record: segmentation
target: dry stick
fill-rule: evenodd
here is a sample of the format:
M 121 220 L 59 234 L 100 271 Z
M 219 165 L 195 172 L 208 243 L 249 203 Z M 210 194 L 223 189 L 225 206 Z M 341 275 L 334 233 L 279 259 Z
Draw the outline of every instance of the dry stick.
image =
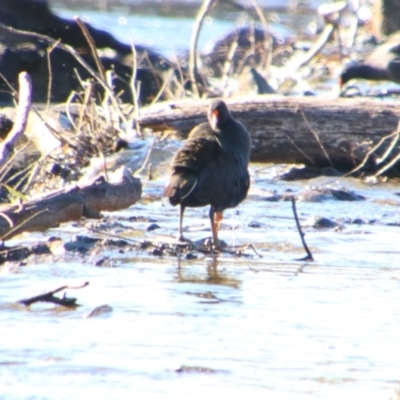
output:
M 204 1 L 196 17 L 192 32 L 189 54 L 189 74 L 193 92 L 196 97 L 199 98 L 199 89 L 197 85 L 197 80 L 196 78 L 198 73 L 197 62 L 197 45 L 200 32 L 203 22 L 207 14 L 210 10 L 214 4 L 215 4 L 220 0 L 204 0 Z
M 385 161 L 388 156 L 392 153 L 393 149 L 397 143 L 399 138 L 400 132 L 400 121 L 397 128 L 398 129 L 394 132 L 396 133 L 393 137 L 390 144 L 382 156 L 376 159 L 376 161 L 378 165 Z
M 60 142 L 64 143 L 68 142 L 68 140 L 62 137 L 52 126 L 48 124 L 37 109 L 36 107 L 31 104 L 30 108 L 38 117 L 43 123 Z M 0 76 L 4 81 L 14 95 L 14 96 L 18 96 L 18 93 L 12 86 L 5 76 L 0 72 Z M 0 28 L 2 24 L 0 22 Z
M 262 25 L 263 26 L 265 31 L 268 31 L 268 24 L 263 14 L 262 10 L 258 4 L 256 0 L 251 0 L 252 5 Z M 268 42 L 269 49 L 267 58 L 266 67 L 267 72 L 270 67 L 272 61 L 273 43 L 272 35 L 270 33 L 268 36 L 269 39 Z
M 113 120 L 114 120 L 111 114 L 109 106 L 109 96 L 107 92 L 105 92 L 104 97 L 101 104 L 103 108 L 106 121 L 109 126 L 113 126 Z M 105 78 L 109 87 L 113 87 L 113 71 L 108 69 L 105 73 Z
M 292 204 L 292 208 L 296 224 L 302 243 L 305 250 L 307 254 L 307 256 L 299 260 L 300 261 L 314 261 L 312 254 L 307 245 L 304 238 L 305 235 L 301 229 L 301 228 L 298 217 L 296 208 L 295 197 L 292 197 L 291 200 Z
M 375 178 L 376 177 L 382 174 L 387 170 L 397 163 L 400 159 L 400 153 L 398 153 L 394 159 L 393 159 L 383 167 L 374 174 Z
M 26 126 L 31 103 L 32 85 L 30 77 L 27 72 L 21 72 L 19 75 L 19 95 L 16 119 L 12 129 L 8 134 L 5 140 L 0 144 L 0 167 L 4 165 L 10 157 L 12 155 L 14 146 L 19 137 L 24 133 Z
M 31 171 L 24 176 L 27 176 L 27 181 L 25 185 L 20 189 L 24 193 L 28 193 L 35 180 L 38 178 L 38 175 L 42 166 L 41 163 L 47 158 L 47 154 L 46 156 L 38 160 L 34 165 Z M 21 181 L 22 183 L 22 178 Z
M 180 81 L 176 78 L 175 77 L 175 81 L 178 86 L 179 83 L 181 92 L 177 98 L 180 99 L 182 98 L 182 93 L 184 96 L 185 92 L 185 87 L 184 89 L 185 83 L 183 75 L 183 74 L 179 60 L 179 59 L 175 52 L 175 50 L 172 45 L 171 48 L 172 51 L 174 56 L 173 57 L 174 62 L 177 68 L 179 73 L 179 77 Z
M 287 139 L 291 142 L 294 147 L 305 157 L 309 160 L 312 165 L 315 165 L 315 162 L 300 148 L 288 134 L 286 134 Z
M 65 104 L 65 109 L 67 117 L 70 123 L 75 130 L 77 133 L 78 131 L 78 129 L 71 115 L 70 110 L 71 104 L 74 98 L 77 94 L 77 92 L 73 91 L 72 91 L 69 96 Z
M 8 223 L 10 227 L 13 227 L 14 225 L 14 221 L 12 221 L 12 220 L 6 213 L 0 212 L 0 217 L 3 217 Z
M 325 156 L 331 167 L 335 169 L 335 168 L 330 158 L 321 141 L 318 135 L 311 127 L 301 107 L 299 107 L 300 112 L 307 126 L 310 130 L 311 132 L 314 136 L 316 140 L 319 145 L 321 150 Z
M 77 222 L 77 225 L 88 230 L 89 231 L 97 234 L 102 235 L 108 238 L 108 237 L 115 238 L 122 240 L 124 240 L 128 242 L 132 242 L 132 244 L 136 244 L 142 242 L 142 240 L 129 238 L 115 234 L 112 234 L 108 232 L 106 232 L 102 230 L 98 230 L 95 228 L 86 226 L 82 223 L 81 222 Z
M 1 167 L 0 168 L 0 182 L 3 182 L 5 177 L 6 177 L 12 167 L 11 164 L 13 160 L 17 157 L 19 153 L 23 152 L 30 144 L 30 143 L 28 140 L 26 143 L 15 151 L 13 153 L 9 159 L 8 158 L 8 162 Z
M 93 115 L 94 113 L 92 109 L 92 112 L 90 113 L 91 131 L 95 140 L 95 144 L 103 165 L 103 171 L 105 178 L 106 181 L 109 181 L 108 169 L 107 168 L 106 156 L 103 151 L 103 150 L 100 145 L 100 142 L 101 141 L 97 140 L 98 136 L 98 131 L 95 126 L 95 122 L 93 119 Z M 93 104 L 91 104 L 92 108 L 93 108 Z
M 29 172 L 35 165 L 39 164 L 41 160 L 39 159 L 40 160 L 35 160 L 27 165 L 16 172 L 9 176 L 7 176 L 7 179 L 5 183 L 9 183 L 18 178 L 19 178 L 19 182 L 14 185 L 13 185 L 15 190 L 18 190 L 18 187 L 22 184 L 21 181 L 31 172 Z M 8 170 L 6 176 L 11 171 L 9 170 Z M 5 178 L 4 176 L 3 179 Z
M 89 285 L 89 282 L 85 282 L 81 285 L 77 286 L 65 285 L 58 288 L 52 291 L 36 296 L 29 298 L 23 299 L 16 302 L 26 305 L 24 306 L 29 306 L 34 303 L 39 302 L 49 302 L 67 307 L 77 307 L 76 299 L 72 298 L 62 297 L 63 298 L 54 297 L 54 294 L 67 289 L 80 289 L 85 287 Z
M 84 96 L 82 103 L 82 107 L 80 109 L 77 128 L 77 134 L 81 131 L 84 121 L 85 112 L 88 106 L 91 97 L 92 89 L 92 84 L 88 84 L 85 89 Z
M 322 32 L 319 36 L 317 40 L 308 51 L 304 56 L 302 60 L 296 65 L 296 69 L 301 67 L 309 63 L 322 49 L 328 41 L 333 33 L 335 28 L 333 24 L 329 23 L 331 24 L 327 24 Z
M 42 213 L 48 212 L 48 209 L 44 209 L 30 216 L 17 225 L 16 226 L 12 225 L 12 229 L 11 229 L 4 234 L 4 235 L 0 237 L 0 241 L 3 241 L 5 237 L 11 234 L 22 227 L 28 222 L 39 215 L 44 214 Z M 8 221 L 10 220 L 8 218 L 4 218 Z M 4 215 L 3 212 L 2 215 Z
M 349 176 L 354 173 L 358 171 L 362 168 L 363 168 L 366 163 L 368 160 L 370 155 L 374 153 L 388 138 L 399 135 L 400 129 L 400 121 L 397 130 L 388 135 L 385 136 L 380 139 L 377 144 L 373 147 L 366 153 L 362 162 L 352 170 L 345 174 L 344 177 Z
M 356 38 L 358 30 L 359 22 L 359 11 L 360 5 L 358 0 L 355 11 L 354 9 L 354 19 L 350 26 L 350 40 L 348 44 L 347 45 L 348 48 L 353 48 Z
M 133 42 L 132 38 L 131 38 L 132 60 L 133 58 L 132 65 L 132 73 L 130 83 L 130 85 L 132 93 L 134 108 L 135 125 L 137 133 L 140 137 L 140 127 L 139 120 L 140 116 L 139 103 L 138 98 L 139 100 L 139 94 L 140 86 L 136 87 L 137 65 L 137 53 L 136 48 Z
M 0 28 L 7 31 L 11 33 L 20 34 L 18 35 L 33 37 L 45 41 L 46 43 L 53 44 L 57 43 L 57 47 L 64 51 L 65 51 L 72 55 L 80 65 L 84 67 L 94 78 L 103 88 L 106 92 L 107 91 L 122 121 L 128 126 L 128 122 L 125 116 L 122 112 L 118 106 L 118 101 L 111 89 L 107 84 L 85 61 L 78 53 L 77 51 L 70 46 L 59 43 L 55 40 L 50 37 L 45 35 L 32 32 L 24 31 L 9 27 L 5 25 L 0 23 Z
M 227 91 L 229 85 L 228 78 L 232 63 L 234 55 L 238 46 L 238 36 L 236 41 L 233 41 L 227 54 L 227 57 L 225 61 L 224 66 L 223 72 L 222 81 L 225 82 L 224 93 L 224 97 L 228 96 L 227 95 L 226 91 Z
M 53 74 L 52 76 L 51 60 L 50 55 L 53 50 L 56 46 L 55 44 L 46 49 L 47 64 L 49 76 L 48 79 L 48 83 L 46 101 L 46 113 L 48 112 L 50 105 L 51 92 L 52 84 L 52 80 Z M 58 43 L 60 42 L 60 38 L 57 42 Z
M 19 94 L 17 92 L 8 80 L 3 74 L 0 70 L 0 77 L 1 77 L 3 81 L 9 89 L 14 95 L 15 95 Z
M 149 107 L 153 106 L 159 99 L 163 93 L 170 82 L 171 80 L 171 78 L 174 74 L 174 70 L 171 69 L 168 74 L 164 81 L 163 85 L 161 87 L 155 97 L 150 104 Z
M 150 158 L 150 156 L 151 154 L 156 141 L 155 137 L 147 153 L 144 161 L 141 167 L 140 167 L 132 174 L 135 175 L 136 175 L 143 171 L 143 170 L 147 164 Z
M 102 80 L 106 82 L 105 71 L 100 59 L 99 59 L 96 48 L 93 38 L 87 28 L 83 21 L 78 17 L 75 17 L 74 19 L 78 25 L 82 32 L 86 40 L 89 45 L 91 52 L 96 64 L 97 69 Z
M 263 258 L 262 255 L 261 255 L 258 253 L 253 245 L 254 244 L 248 244 L 247 247 L 252 249 L 255 254 L 260 258 Z

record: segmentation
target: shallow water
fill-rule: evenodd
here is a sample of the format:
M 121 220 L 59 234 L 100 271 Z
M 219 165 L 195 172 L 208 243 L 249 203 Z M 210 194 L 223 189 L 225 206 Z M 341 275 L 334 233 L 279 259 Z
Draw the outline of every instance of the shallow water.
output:
M 83 256 L 65 255 L 49 262 L 30 263 L 25 266 L 6 265 L 0 267 L 1 314 L 0 379 L 2 383 L 1 398 L 13 399 L 82 398 L 95 397 L 101 399 L 133 397 L 142 398 L 219 398 L 242 399 L 250 394 L 251 398 L 298 399 L 388 399 L 391 392 L 399 385 L 400 275 L 399 227 L 386 225 L 399 220 L 399 199 L 393 184 L 369 187 L 351 179 L 320 178 L 312 181 L 287 183 L 270 179 L 278 168 L 252 165 L 253 186 L 248 199 L 233 212 L 227 212 L 220 238 L 231 244 L 253 243 L 262 259 L 249 250 L 242 259 L 223 254 L 214 258 L 201 256 L 196 260 L 179 260 L 174 257 L 153 257 L 142 251 L 119 252 L 110 250 L 106 253 Z M 129 209 L 112 215 L 126 227 L 119 232 L 121 236 L 164 240 L 176 234 L 178 210 L 157 198 L 147 201 L 160 194 L 164 180 L 161 175 L 157 181 L 145 182 L 144 200 Z M 354 202 L 325 201 L 320 203 L 299 202 L 297 206 L 308 244 L 315 257 L 314 264 L 294 260 L 305 255 L 293 220 L 290 202 L 265 202 L 265 193 L 275 190 L 280 193 L 289 188 L 296 192 L 308 185 L 346 186 L 367 197 L 366 201 Z M 28 310 L 14 301 L 72 282 L 90 281 L 88 288 L 68 292 L 68 296 L 77 297 L 81 306 L 72 312 L 44 304 L 34 305 Z M 210 236 L 207 209 L 188 209 L 185 216 L 186 237 L 194 239 Z M 375 223 L 358 225 L 344 222 L 344 230 L 307 228 L 306 220 L 314 214 L 345 222 L 347 218 L 376 219 Z M 36 234 L 29 237 L 69 236 L 73 233 L 90 234 L 84 228 L 67 225 L 42 235 Z M 114 309 L 111 313 L 87 319 L 82 318 L 95 307 L 106 303 Z M 151 222 L 128 222 L 130 216 L 150 216 L 161 228 L 150 232 L 144 230 Z M 94 262 L 105 255 L 112 261 L 112 267 L 95 267 Z M 253 220 L 261 223 L 259 228 L 248 227 Z M 392 205 L 382 205 L 381 200 L 392 199 Z

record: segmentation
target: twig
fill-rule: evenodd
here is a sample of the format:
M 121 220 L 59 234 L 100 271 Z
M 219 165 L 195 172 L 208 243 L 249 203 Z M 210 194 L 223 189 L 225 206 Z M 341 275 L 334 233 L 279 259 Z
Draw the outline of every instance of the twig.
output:
M 11 235 L 12 235 L 12 233 L 16 231 L 25 225 L 26 223 L 40 215 L 49 211 L 48 209 L 45 209 L 33 214 L 29 217 L 27 218 L 17 225 L 15 225 L 15 227 L 13 222 L 12 229 L 8 230 L 4 235 L 0 237 L 0 241 L 2 241 L 7 237 Z M 9 219 L 4 218 L 8 221 Z
M 151 145 L 150 146 L 145 158 L 145 159 L 141 167 L 134 172 L 133 175 L 136 175 L 143 171 L 143 170 L 147 164 L 150 158 L 150 156 L 152 152 L 154 146 L 156 142 L 156 138 L 155 137 Z
M 376 161 L 378 165 L 384 162 L 389 156 L 391 154 L 399 139 L 400 133 L 400 123 L 399 123 L 397 131 L 394 133 L 396 133 L 393 137 L 390 144 L 382 156 L 376 159 Z
M 70 123 L 76 132 L 78 133 L 78 128 L 75 123 L 71 115 L 70 111 L 70 107 L 72 102 L 74 98 L 77 94 L 75 91 L 72 91 L 69 96 L 65 104 L 65 109 L 67 117 Z
M 287 139 L 291 142 L 294 147 L 305 157 L 309 160 L 312 165 L 315 165 L 315 162 L 300 148 L 288 134 L 286 134 Z
M 206 16 L 209 11 L 219 0 L 204 0 L 202 5 L 196 17 L 192 32 L 189 54 L 189 74 L 193 92 L 198 99 L 200 93 L 199 89 L 197 85 L 197 76 L 198 72 L 197 65 L 197 45 L 200 32 L 203 23 Z
M 13 93 L 14 96 L 18 95 L 18 93 L 11 84 L 8 79 L 4 76 L 2 72 L 0 70 L 0 77 L 9 89 L 11 93 Z
M 131 89 L 132 93 L 134 107 L 134 111 L 135 125 L 137 133 L 140 137 L 140 127 L 139 120 L 140 116 L 139 103 L 138 98 L 139 100 L 139 95 L 140 85 L 136 87 L 137 81 L 136 83 L 137 69 L 137 53 L 136 48 L 131 37 L 132 60 L 132 74 L 130 84 Z
M 46 53 L 48 72 L 49 76 L 48 77 L 48 83 L 46 99 L 46 114 L 48 111 L 50 106 L 51 94 L 52 82 L 53 78 L 51 64 L 51 60 L 50 55 L 56 46 L 60 41 L 60 39 L 54 44 L 46 49 Z
M 54 294 L 67 289 L 80 289 L 85 287 L 89 285 L 89 282 L 85 282 L 81 285 L 77 286 L 65 285 L 58 288 L 52 291 L 36 296 L 30 298 L 24 299 L 17 301 L 17 302 L 29 307 L 32 304 L 39 302 L 50 302 L 55 304 L 73 308 L 79 306 L 76 302 L 77 298 L 67 298 L 65 295 L 61 298 L 53 296 Z
M 97 52 L 95 43 L 89 31 L 84 23 L 79 17 L 75 17 L 74 19 L 78 25 L 82 32 L 90 48 L 93 57 L 95 61 L 98 72 L 103 81 L 106 81 L 104 66 L 102 64 L 100 60 Z
M 99 230 L 95 228 L 86 226 L 86 225 L 78 221 L 77 225 L 88 230 L 90 232 L 96 233 L 97 234 L 102 235 L 108 238 L 115 238 L 120 240 L 124 240 L 130 243 L 135 244 L 142 242 L 140 239 L 135 239 L 129 238 L 119 235 L 110 233 L 103 230 Z
M 159 99 L 167 87 L 170 82 L 171 78 L 174 74 L 175 73 L 174 70 L 170 70 L 164 80 L 163 84 L 154 98 L 150 104 L 149 107 L 153 106 Z
M 248 248 L 252 249 L 255 254 L 260 258 L 262 258 L 262 255 L 259 254 L 253 245 L 254 244 L 248 244 Z
M 381 138 L 375 146 L 373 147 L 366 153 L 362 162 L 352 170 L 345 174 L 344 177 L 349 176 L 354 173 L 358 171 L 362 168 L 364 167 L 370 156 L 372 154 L 389 138 L 390 138 L 394 136 L 398 136 L 400 133 L 400 120 L 399 122 L 396 131 L 392 132 L 392 133 Z
M 301 60 L 295 65 L 294 69 L 299 68 L 309 63 L 322 49 L 328 41 L 333 33 L 336 26 L 330 23 L 325 26 L 322 32 L 319 36 L 317 40 L 307 52 Z
M 178 56 L 175 53 L 175 51 L 173 47 L 171 45 L 171 49 L 174 55 L 173 58 L 174 64 L 176 65 L 179 75 L 180 82 L 175 76 L 175 82 L 180 89 L 180 92 L 178 96 L 175 96 L 179 99 L 182 99 L 180 98 L 185 97 L 181 95 L 185 95 L 185 82 L 181 66 L 179 60 Z
M 13 153 L 7 161 L 8 162 L 1 167 L 0 168 L 0 182 L 4 182 L 5 178 L 12 168 L 12 163 L 15 158 L 21 153 L 31 144 L 28 140 L 24 145 L 20 147 L 16 150 Z
M 310 130 L 311 132 L 314 136 L 316 140 L 319 145 L 321 150 L 325 156 L 327 160 L 332 168 L 336 168 L 335 167 L 332 162 L 320 139 L 318 134 L 312 129 L 301 107 L 299 107 L 299 110 L 307 126 Z
M 256 0 L 251 0 L 252 5 L 265 31 L 268 31 L 268 24 L 264 16 L 261 8 L 258 4 Z M 270 67 L 272 59 L 273 47 L 273 42 L 272 35 L 268 33 L 268 53 L 265 68 L 267 72 Z
M 384 173 L 387 170 L 397 163 L 400 159 L 400 153 L 398 153 L 396 157 L 395 157 L 388 163 L 379 170 L 374 174 L 375 177 L 380 175 Z
M 353 21 L 350 26 L 350 39 L 347 45 L 349 47 L 348 48 L 352 49 L 354 45 L 356 38 L 358 30 L 359 22 L 359 13 L 360 3 L 358 0 L 356 3 L 355 9 L 352 10 L 354 18 Z M 352 4 L 353 4 L 354 7 L 354 1 Z
M 303 261 L 314 261 L 312 254 L 307 245 L 304 238 L 305 235 L 302 230 L 299 221 L 296 208 L 295 198 L 294 195 L 291 199 L 292 204 L 292 208 L 296 224 L 302 243 L 305 250 L 307 254 L 308 255 L 303 258 L 299 260 Z
M 109 88 L 105 80 L 103 80 L 99 74 L 94 71 L 92 67 L 83 59 L 73 47 L 64 44 L 48 36 L 41 34 L 33 32 L 24 31 L 13 28 L 0 23 L 0 29 L 6 30 L 6 31 L 24 36 L 33 37 L 43 41 L 50 44 L 57 44 L 57 47 L 71 54 L 81 66 L 83 66 L 103 88 L 106 92 L 107 91 L 121 119 L 126 126 L 129 126 L 127 119 L 118 106 L 118 101 L 111 88 Z

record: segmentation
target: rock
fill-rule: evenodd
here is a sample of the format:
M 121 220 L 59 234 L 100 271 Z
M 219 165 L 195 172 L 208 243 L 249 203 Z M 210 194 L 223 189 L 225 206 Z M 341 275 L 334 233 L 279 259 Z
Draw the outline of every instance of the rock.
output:
M 0 26 L 0 69 L 7 81 L 12 87 L 17 88 L 17 76 L 20 71 L 27 71 L 31 76 L 33 84 L 33 102 L 46 102 L 48 98 L 48 87 L 51 82 L 50 101 L 55 102 L 65 102 L 73 91 L 82 91 L 80 79 L 84 81 L 92 77 L 88 71 L 78 63 L 73 55 L 57 47 L 53 48 L 49 54 L 51 70 L 51 80 L 49 75 L 47 54 L 49 46 L 48 42 L 37 38 L 8 30 L 6 26 Z M 1 0 L 0 5 L 0 23 L 21 30 L 29 31 L 48 36 L 56 40 L 61 40 L 62 44 L 72 46 L 84 60 L 88 64 L 97 71 L 95 63 L 88 44 L 76 21 L 63 19 L 52 13 L 49 8 L 47 0 Z M 132 102 L 132 95 L 130 85 L 132 70 L 132 56 L 131 46 L 120 42 L 107 32 L 96 29 L 87 24 L 86 26 L 95 43 L 97 49 L 113 49 L 114 56 L 101 56 L 100 58 L 105 70 L 114 70 L 116 77 L 113 82 L 115 93 L 121 93 L 121 99 L 125 102 Z M 137 81 L 141 81 L 140 102 L 145 104 L 151 102 L 158 93 L 163 83 L 163 75 L 175 67 L 172 63 L 160 55 L 138 44 L 136 48 L 138 59 L 143 60 L 137 67 Z M 0 102 L 8 103 L 12 101 L 13 96 L 6 82 L 0 79 Z M 104 90 L 98 83 L 94 88 L 101 96 Z

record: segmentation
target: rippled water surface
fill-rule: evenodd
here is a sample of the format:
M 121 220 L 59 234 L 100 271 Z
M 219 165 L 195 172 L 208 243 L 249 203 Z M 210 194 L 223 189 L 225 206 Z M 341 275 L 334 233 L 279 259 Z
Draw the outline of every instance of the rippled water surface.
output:
M 285 183 L 269 179 L 275 168 L 252 165 L 253 186 L 248 199 L 234 212 L 227 212 L 220 238 L 231 244 L 253 243 L 262 259 L 249 250 L 242 259 L 224 255 L 187 260 L 151 256 L 144 252 L 106 252 L 113 266 L 96 268 L 95 263 L 103 254 L 80 256 L 65 255 L 51 262 L 32 262 L 23 266 L 7 265 L 0 267 L 1 313 L 2 339 L 0 346 L 0 362 L 1 398 L 13 399 L 128 398 L 223 398 L 326 399 L 388 399 L 392 391 L 399 386 L 400 278 L 399 227 L 387 225 L 398 221 L 399 203 L 395 185 L 367 187 L 354 180 L 323 178 L 302 183 Z M 145 183 L 143 201 L 123 212 L 112 215 L 125 226 L 119 235 L 161 241 L 176 234 L 178 211 L 158 198 L 164 181 L 162 176 L 155 181 Z M 316 260 L 313 264 L 294 260 L 305 255 L 293 221 L 290 202 L 268 202 L 263 200 L 270 191 L 290 189 L 298 193 L 306 185 L 328 185 L 339 187 L 346 186 L 367 197 L 366 201 L 356 202 L 323 201 L 319 203 L 299 202 L 297 206 L 308 243 Z M 81 306 L 72 312 L 44 304 L 25 308 L 14 301 L 69 283 L 80 283 L 90 281 L 88 288 L 68 292 L 68 296 L 76 296 Z M 207 209 L 188 209 L 185 218 L 186 236 L 193 240 L 210 236 Z M 342 231 L 307 228 L 307 218 L 320 215 L 339 221 L 357 218 L 375 222 L 358 225 L 344 222 Z M 73 233 L 89 234 L 86 229 L 67 225 L 43 236 L 61 235 L 67 238 Z M 128 222 L 127 216 L 150 216 L 161 228 L 147 233 L 148 222 Z M 114 308 L 111 313 L 87 319 L 83 316 L 104 303 Z M 258 228 L 251 228 L 253 220 L 258 222 Z

